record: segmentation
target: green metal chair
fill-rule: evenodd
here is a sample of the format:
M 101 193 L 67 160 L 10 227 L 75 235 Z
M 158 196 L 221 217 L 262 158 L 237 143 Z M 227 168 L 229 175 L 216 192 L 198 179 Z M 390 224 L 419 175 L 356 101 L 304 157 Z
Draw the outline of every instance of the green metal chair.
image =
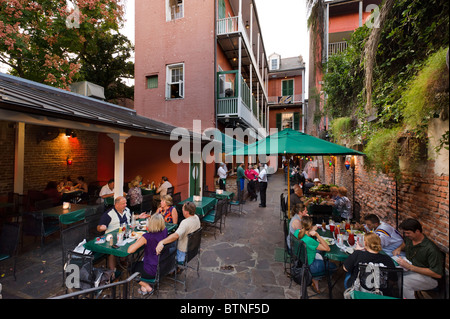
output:
M 18 251 L 18 246 L 20 238 L 20 223 L 4 223 L 1 230 L 0 245 L 0 261 L 2 261 L 10 258 L 14 258 L 13 265 L 13 273 L 14 279 L 16 282 L 16 266 Z
M 202 228 L 200 228 L 193 232 L 188 235 L 187 249 L 186 256 L 184 262 L 177 262 L 177 267 L 184 270 L 184 280 L 176 280 L 181 283 L 182 283 L 185 289 L 185 293 L 187 290 L 186 282 L 187 280 L 187 268 L 196 269 L 188 265 L 188 264 L 193 258 L 197 256 L 197 266 L 196 271 L 199 278 L 199 273 L 200 259 L 199 255 L 201 242 Z
M 159 294 L 159 288 L 161 279 L 167 276 L 172 273 L 174 273 L 174 278 L 170 278 L 174 280 L 174 291 L 176 288 L 176 271 L 177 263 L 176 259 L 177 253 L 177 246 L 178 240 L 166 245 L 158 256 L 157 272 L 154 279 L 147 279 L 138 277 L 137 281 L 142 281 L 148 283 L 155 291 L 158 298 Z
M 59 220 L 61 228 L 62 230 L 64 225 L 68 225 L 76 223 L 80 221 L 85 220 L 86 216 L 86 209 L 81 209 L 79 210 L 70 212 L 59 216 Z

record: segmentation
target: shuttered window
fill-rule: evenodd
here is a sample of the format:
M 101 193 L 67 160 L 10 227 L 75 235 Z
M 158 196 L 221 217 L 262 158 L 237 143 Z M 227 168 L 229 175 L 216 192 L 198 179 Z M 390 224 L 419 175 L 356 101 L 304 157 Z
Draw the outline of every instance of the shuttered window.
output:
M 283 80 L 282 83 L 282 96 L 294 95 L 294 80 L 292 79 L 288 80 Z
M 150 75 L 152 76 L 147 76 L 147 89 L 159 88 L 158 87 L 158 75 Z

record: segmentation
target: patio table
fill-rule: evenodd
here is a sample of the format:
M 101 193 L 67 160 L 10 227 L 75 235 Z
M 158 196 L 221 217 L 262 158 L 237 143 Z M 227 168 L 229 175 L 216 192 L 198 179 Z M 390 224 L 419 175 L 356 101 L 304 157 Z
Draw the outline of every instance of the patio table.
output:
M 63 208 L 63 205 L 61 205 L 45 209 L 40 210 L 43 214 L 44 216 L 51 217 L 59 217 L 62 215 L 73 214 L 78 211 L 81 210 L 85 209 L 89 207 L 89 205 L 79 204 L 70 204 L 70 208 L 66 209 Z
M 331 260 L 338 261 L 341 265 L 347 259 L 350 254 L 341 250 L 336 244 L 330 245 L 330 251 L 323 253 L 324 260 L 327 261 Z M 332 290 L 337 282 L 338 278 L 333 284 L 331 278 L 331 274 L 328 267 L 327 268 L 328 263 L 325 263 L 326 272 L 329 291 L 329 299 L 332 299 Z M 333 234 L 327 229 L 324 233 L 322 230 L 318 230 L 319 235 L 326 238 L 333 238 Z M 383 251 L 380 251 L 380 254 L 387 254 Z M 393 260 L 395 265 L 398 266 L 398 264 Z
M 97 237 L 85 243 L 84 246 L 87 249 L 94 252 L 99 253 L 117 256 L 118 257 L 127 257 L 130 255 L 127 251 L 129 246 L 136 241 L 133 241 L 117 248 L 113 248 L 110 243 L 105 241 L 104 243 L 98 244 L 97 243 Z M 174 231 L 175 231 L 178 226 L 177 224 L 166 223 L 166 227 L 169 234 Z M 117 240 L 118 229 L 110 232 L 107 234 L 112 234 L 115 244 Z M 138 231 L 140 230 L 135 230 Z
M 216 198 L 208 197 L 202 197 L 202 201 L 195 201 L 193 200 L 193 196 L 189 197 L 189 198 L 178 203 L 177 206 L 181 209 L 185 202 L 189 201 L 193 202 L 196 206 L 196 214 L 201 218 L 202 218 L 207 215 L 209 211 L 215 207 L 217 200 Z
M 234 196 L 234 193 L 229 191 L 223 191 L 223 193 L 222 194 L 218 194 L 217 191 L 215 197 L 217 199 L 227 199 L 231 200 Z
M 156 190 L 152 189 L 148 189 L 144 187 L 142 187 L 141 190 L 141 194 L 144 195 L 154 195 L 156 194 Z

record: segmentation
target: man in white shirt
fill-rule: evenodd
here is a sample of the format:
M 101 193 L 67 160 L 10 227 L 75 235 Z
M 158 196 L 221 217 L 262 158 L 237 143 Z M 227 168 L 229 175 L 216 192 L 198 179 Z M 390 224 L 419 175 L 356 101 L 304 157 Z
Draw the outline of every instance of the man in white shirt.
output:
M 225 163 L 220 163 L 220 165 L 218 169 L 217 174 L 219 177 L 219 188 L 223 190 L 226 190 L 226 180 L 228 171 Z
M 160 195 L 160 197 L 166 195 L 167 195 L 167 190 L 172 187 L 172 184 L 169 182 L 167 177 L 163 176 L 161 181 L 160 185 L 156 191 L 156 193 Z
M 260 194 L 260 198 L 261 202 L 259 206 L 260 207 L 266 207 L 266 200 L 267 180 L 267 171 L 263 164 L 260 163 L 260 170 L 258 178 Z
M 114 197 L 114 179 L 110 179 L 107 184 L 102 187 L 99 194 L 102 204 L 103 203 L 105 198 L 112 197 Z

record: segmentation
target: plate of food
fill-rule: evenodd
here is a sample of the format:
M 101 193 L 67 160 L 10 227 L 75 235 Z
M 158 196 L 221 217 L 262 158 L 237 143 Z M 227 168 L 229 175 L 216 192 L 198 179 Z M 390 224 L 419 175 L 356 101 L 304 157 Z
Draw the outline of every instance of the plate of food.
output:
M 144 233 L 143 231 L 133 231 L 131 234 L 130 238 L 135 239 L 137 239 L 141 237 Z
M 145 231 L 147 226 L 145 225 L 141 225 L 143 224 L 137 226 L 137 228 L 138 230 Z
M 326 237 L 322 237 L 327 243 L 329 245 L 334 245 L 335 243 L 335 239 Z

